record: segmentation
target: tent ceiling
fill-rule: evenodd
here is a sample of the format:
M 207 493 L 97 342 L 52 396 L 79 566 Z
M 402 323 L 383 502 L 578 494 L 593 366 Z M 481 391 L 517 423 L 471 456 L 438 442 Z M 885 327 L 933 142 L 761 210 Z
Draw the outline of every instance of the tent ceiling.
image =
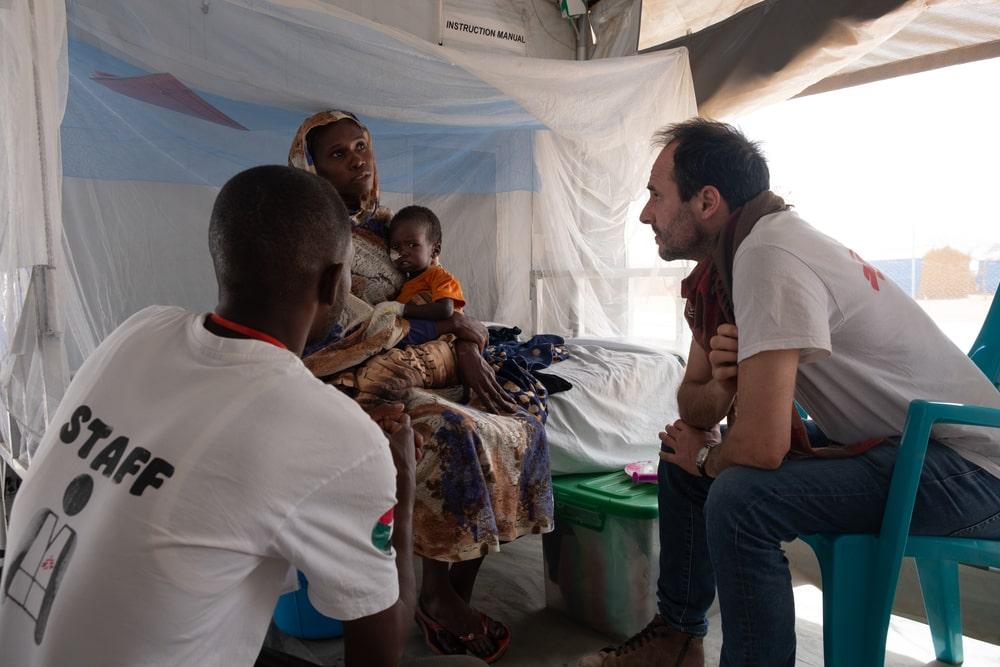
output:
M 641 0 L 642 8 L 642 25 L 639 37 L 639 50 L 644 50 L 692 34 L 726 19 L 764 0 Z
M 693 0 L 643 0 L 644 23 L 640 47 L 649 45 L 654 34 L 666 39 L 652 49 L 688 47 L 700 110 L 706 115 L 731 116 L 798 95 L 820 92 L 960 63 L 1000 56 L 1000 0 L 718 0 L 710 3 Z M 662 26 L 646 27 L 652 21 L 662 21 Z
M 873 51 L 845 67 L 834 75 L 823 80 L 806 90 L 803 94 L 811 94 L 952 65 L 1000 56 L 1000 2 L 980 2 L 953 6 L 932 7 Z

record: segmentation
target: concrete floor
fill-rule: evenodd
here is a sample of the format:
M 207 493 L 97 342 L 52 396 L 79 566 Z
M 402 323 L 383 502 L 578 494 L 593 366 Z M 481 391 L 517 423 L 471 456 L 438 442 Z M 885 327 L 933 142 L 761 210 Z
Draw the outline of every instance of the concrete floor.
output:
M 477 608 L 507 623 L 511 628 L 513 639 L 508 651 L 498 664 L 513 666 L 550 667 L 575 666 L 581 657 L 612 643 L 610 639 L 545 606 L 541 537 L 532 535 L 505 546 L 502 552 L 486 558 L 473 602 Z M 974 632 L 985 641 L 969 638 L 965 640 L 966 667 L 1000 667 L 1000 574 L 963 568 L 963 608 L 967 634 Z M 798 645 L 797 665 L 822 666 L 822 595 L 818 588 L 818 569 L 808 547 L 798 541 L 787 548 L 795 582 Z M 888 667 L 913 667 L 945 664 L 935 661 L 927 625 L 894 615 L 890 629 L 886 662 Z M 268 645 L 324 666 L 343 665 L 343 648 L 341 640 L 303 641 L 286 636 L 273 628 L 268 636 Z M 912 573 L 904 572 L 896 609 L 908 614 L 920 613 L 919 594 L 911 583 Z M 709 665 L 717 664 L 722 641 L 717 607 L 713 608 L 706 650 Z M 429 654 L 415 625 L 406 650 L 406 658 L 422 657 Z

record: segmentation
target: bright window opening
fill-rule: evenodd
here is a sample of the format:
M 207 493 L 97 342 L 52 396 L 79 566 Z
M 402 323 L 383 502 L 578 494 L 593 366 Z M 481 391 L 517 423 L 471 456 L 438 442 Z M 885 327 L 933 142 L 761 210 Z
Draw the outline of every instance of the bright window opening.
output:
M 793 100 L 760 110 L 736 121 L 748 136 L 761 142 L 770 164 L 772 189 L 795 206 L 806 221 L 858 253 L 913 296 L 961 350 L 967 351 L 978 333 L 1000 280 L 1000 211 L 995 197 L 1000 190 L 1000 124 L 1000 89 L 992 83 L 1000 79 L 1000 58 L 947 68 Z
M 1000 171 L 997 165 L 1000 149 L 1000 86 L 1000 58 L 951 67 L 788 101 L 737 119 L 735 123 L 762 146 L 770 164 L 772 189 L 794 205 L 806 221 L 858 253 L 914 297 L 961 350 L 967 351 L 978 333 L 1000 280 Z M 679 338 L 676 280 L 659 278 L 630 299 L 630 337 L 662 340 L 671 347 L 686 349 L 686 332 Z M 637 221 L 644 199 L 631 207 L 627 237 L 628 261 L 631 268 L 662 267 L 649 229 Z M 673 262 L 665 267 L 681 269 L 682 263 Z

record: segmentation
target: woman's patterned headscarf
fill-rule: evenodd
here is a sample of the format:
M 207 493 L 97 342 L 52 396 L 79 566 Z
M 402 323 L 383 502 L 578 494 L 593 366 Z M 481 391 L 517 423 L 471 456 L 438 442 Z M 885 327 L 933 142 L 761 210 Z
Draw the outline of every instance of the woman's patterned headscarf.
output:
M 328 110 L 313 115 L 303 121 L 296 133 L 290 148 L 288 156 L 288 165 L 297 168 L 316 174 L 317 173 L 313 157 L 309 151 L 306 138 L 311 130 L 337 122 L 344 119 L 349 119 L 356 123 L 363 131 L 368 145 L 372 146 L 371 134 L 367 127 L 352 113 L 339 110 Z M 373 151 L 372 156 L 373 185 L 369 196 L 361 202 L 360 210 L 350 212 L 354 225 L 361 225 L 378 210 L 379 184 L 377 165 Z

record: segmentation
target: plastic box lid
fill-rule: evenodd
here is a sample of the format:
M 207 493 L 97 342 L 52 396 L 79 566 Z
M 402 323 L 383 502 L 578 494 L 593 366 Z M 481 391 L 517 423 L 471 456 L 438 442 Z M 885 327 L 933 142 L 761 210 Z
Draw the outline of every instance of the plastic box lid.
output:
M 658 488 L 657 484 L 635 483 L 623 470 L 609 473 L 563 475 L 552 477 L 554 499 L 557 504 L 567 504 L 620 517 L 639 519 L 654 519 L 658 517 Z

